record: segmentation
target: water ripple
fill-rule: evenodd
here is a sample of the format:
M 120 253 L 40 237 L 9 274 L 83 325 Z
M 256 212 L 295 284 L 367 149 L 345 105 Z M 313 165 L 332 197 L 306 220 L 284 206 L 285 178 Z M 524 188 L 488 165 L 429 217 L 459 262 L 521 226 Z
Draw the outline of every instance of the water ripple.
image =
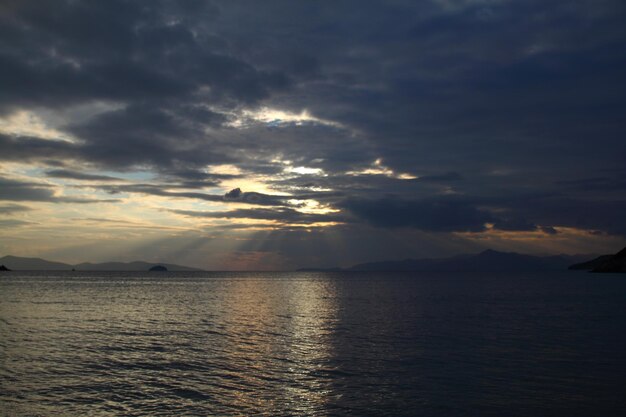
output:
M 149 274 L 105 273 L 74 275 L 11 272 L 0 279 L 0 416 L 92 415 L 163 416 L 180 415 L 228 415 L 315 416 L 336 415 L 399 416 L 406 415 L 443 416 L 614 415 L 626 406 L 623 398 L 626 342 L 624 330 L 626 291 L 625 281 L 596 279 L 591 286 L 588 275 L 502 276 L 406 275 L 296 273 L 202 274 L 168 274 L 157 280 Z

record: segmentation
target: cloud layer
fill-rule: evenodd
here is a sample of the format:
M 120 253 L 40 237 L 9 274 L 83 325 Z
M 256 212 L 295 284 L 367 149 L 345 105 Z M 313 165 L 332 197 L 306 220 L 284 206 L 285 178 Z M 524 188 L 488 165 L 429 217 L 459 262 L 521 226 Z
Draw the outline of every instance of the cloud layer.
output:
M 271 223 L 273 229 L 295 234 L 293 226 L 315 228 L 321 233 L 369 236 L 380 245 L 400 246 L 379 233 L 421 233 L 418 239 L 451 242 L 439 251 L 456 252 L 459 235 L 474 242 L 497 235 L 501 245 L 523 241 L 538 251 L 581 250 L 580 236 L 626 237 L 626 141 L 626 54 L 626 8 L 622 0 L 531 1 L 339 1 L 335 2 L 157 1 L 7 1 L 0 6 L 0 165 L 0 210 L 5 226 L 55 228 L 42 217 L 91 218 L 83 203 L 97 203 L 101 210 L 129 215 L 127 221 L 136 222 L 147 216 L 153 221 L 197 231 L 193 221 L 223 231 Z

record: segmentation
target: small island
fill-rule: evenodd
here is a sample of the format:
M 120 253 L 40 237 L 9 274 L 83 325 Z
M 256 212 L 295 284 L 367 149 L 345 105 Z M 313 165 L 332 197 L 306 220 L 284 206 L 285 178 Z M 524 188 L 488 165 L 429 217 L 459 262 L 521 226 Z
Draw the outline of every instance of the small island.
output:
M 8 268 L 4 265 L 0 265 L 0 271 L 10 271 L 12 270 Z
M 165 266 L 159 265 L 155 265 L 149 269 L 149 271 L 153 271 L 164 272 L 168 271 L 168 270 Z

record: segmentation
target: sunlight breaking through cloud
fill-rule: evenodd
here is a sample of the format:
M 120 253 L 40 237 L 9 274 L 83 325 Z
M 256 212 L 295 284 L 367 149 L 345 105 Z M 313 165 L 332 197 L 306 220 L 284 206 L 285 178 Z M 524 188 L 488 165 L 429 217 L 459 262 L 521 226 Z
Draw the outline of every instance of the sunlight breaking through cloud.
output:
M 346 175 L 355 176 L 380 175 L 392 178 L 403 180 L 410 180 L 419 178 L 418 176 L 408 173 L 398 173 L 384 165 L 381 158 L 378 158 L 368 167 L 361 170 L 354 170 L 346 172 Z
M 234 120 L 230 122 L 230 126 L 238 128 L 244 128 L 252 125 L 256 123 L 262 123 L 271 127 L 278 127 L 290 125 L 301 126 L 308 124 L 316 124 L 329 126 L 337 128 L 345 128 L 342 124 L 334 121 L 320 118 L 313 116 L 309 111 L 305 109 L 298 113 L 267 107 L 262 107 L 256 110 L 244 110 L 238 114 L 234 114 Z
M 507 0 L 441 0 L 410 2 L 280 2 L 178 1 L 43 2 L 20 0 L 0 9 L 3 38 L 0 98 L 0 217 L 0 252 L 18 255 L 49 255 L 78 259 L 127 255 L 130 246 L 153 257 L 157 245 L 166 253 L 196 251 L 185 260 L 210 269 L 237 241 L 260 246 L 245 249 L 281 259 L 287 265 L 359 261 L 388 256 L 436 256 L 484 249 L 511 249 L 520 242 L 549 254 L 559 250 L 597 253 L 626 242 L 626 183 L 623 103 L 626 65 L 617 48 L 624 43 L 626 10 L 618 0 L 562 2 L 562 6 Z M 344 243 L 314 259 L 333 240 Z M 210 237 L 204 247 L 197 234 Z
M 319 168 L 314 168 L 301 166 L 293 167 L 292 168 L 291 166 L 284 169 L 284 172 L 291 173 L 293 173 L 303 175 L 325 175 L 323 169 Z
M 0 133 L 16 136 L 34 137 L 52 140 L 59 140 L 73 142 L 72 136 L 50 127 L 34 112 L 22 110 L 0 119 Z

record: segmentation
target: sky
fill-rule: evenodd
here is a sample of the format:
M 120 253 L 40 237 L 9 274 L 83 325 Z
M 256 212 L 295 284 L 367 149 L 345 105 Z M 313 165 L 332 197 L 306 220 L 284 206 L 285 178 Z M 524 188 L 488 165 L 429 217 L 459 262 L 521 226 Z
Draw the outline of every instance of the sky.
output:
M 0 4 L 0 255 L 32 256 L 67 262 L 137 260 L 171 262 L 209 269 L 230 270 L 346 266 L 365 261 L 446 256 L 491 249 L 536 254 L 615 253 L 626 243 L 626 3 L 622 0 L 241 1 L 3 0 Z

